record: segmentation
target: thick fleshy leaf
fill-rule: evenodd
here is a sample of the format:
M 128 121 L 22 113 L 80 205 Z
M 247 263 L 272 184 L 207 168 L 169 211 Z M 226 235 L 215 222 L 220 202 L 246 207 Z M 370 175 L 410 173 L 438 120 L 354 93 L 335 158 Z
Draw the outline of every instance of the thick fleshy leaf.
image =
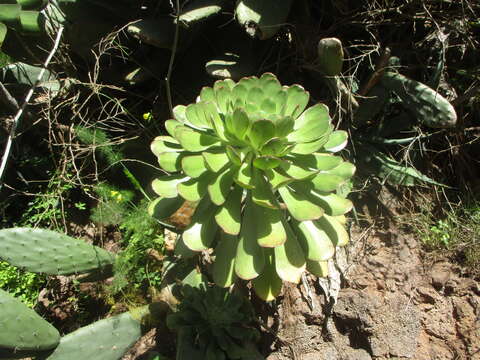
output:
M 279 116 L 274 119 L 274 121 L 276 128 L 276 136 L 280 138 L 284 138 L 285 137 L 292 132 L 294 128 L 295 122 L 294 118 L 291 116 Z
M 284 106 L 283 113 L 281 114 L 291 116 L 295 119 L 303 112 L 307 105 L 309 100 L 309 93 L 304 90 L 304 88 L 298 85 L 293 85 L 286 90 L 287 94 L 286 102 Z
M 273 138 L 266 142 L 262 147 L 260 153 L 265 156 L 283 156 L 286 151 L 287 151 L 289 144 L 283 139 L 281 139 L 277 137 L 278 138 Z
M 307 260 L 307 271 L 316 276 L 321 277 L 327 277 L 328 275 L 328 261 L 317 261 Z
M 209 169 L 214 172 L 218 172 L 223 169 L 226 165 L 230 163 L 230 160 L 224 148 L 219 148 L 215 149 L 211 149 L 201 152 Z
M 326 173 L 318 173 L 311 179 L 307 182 L 312 184 L 314 189 L 321 192 L 330 192 L 336 190 L 338 186 L 345 182 L 345 179 L 337 175 Z
M 171 119 L 165 121 L 164 125 L 167 132 L 171 137 L 175 136 L 175 130 L 178 126 L 182 126 L 183 124 L 183 123 L 177 120 Z
M 252 206 L 256 221 L 255 221 L 258 244 L 262 247 L 266 247 L 273 248 L 282 245 L 287 239 L 287 235 L 284 228 L 283 222 L 284 218 L 284 214 L 282 210 L 273 209 L 258 205 L 253 201 L 251 206 Z
M 213 88 L 209 87 L 204 87 L 201 89 L 200 96 L 200 100 L 203 101 L 208 102 L 206 101 L 211 101 L 215 102 L 216 99 L 215 94 Z
M 236 108 L 233 114 L 228 114 L 225 119 L 226 127 L 230 134 L 234 136 L 238 139 L 243 139 L 251 125 L 249 118 L 245 110 L 240 108 Z
M 301 180 L 313 177 L 317 172 L 316 170 L 309 170 L 305 168 L 301 167 L 290 161 L 283 161 L 280 166 L 287 176 L 291 177 L 297 180 Z
M 275 75 L 271 73 L 264 73 L 259 79 L 260 86 L 266 95 L 270 95 L 277 92 L 283 88 Z
M 205 196 L 207 192 L 208 186 L 215 178 L 216 174 L 207 171 L 197 178 L 192 178 L 186 181 L 179 183 L 177 186 L 178 193 L 186 200 L 193 202 L 199 201 L 201 199 Z
M 202 251 L 208 249 L 214 238 L 218 228 L 214 216 L 216 208 L 206 196 L 199 204 L 192 218 L 191 223 L 184 232 L 182 237 L 183 241 L 188 248 L 194 251 Z
M 243 193 L 243 189 L 239 186 L 235 186 L 228 196 L 227 199 L 223 205 L 219 207 L 215 215 L 216 222 L 222 229 L 226 233 L 234 235 L 238 235 L 240 231 L 241 223 L 241 202 Z
M 332 240 L 326 232 L 317 221 L 305 221 L 303 222 L 294 222 L 292 226 L 297 236 L 297 238 L 303 249 L 307 259 L 317 261 L 325 261 L 333 257 L 335 253 L 335 246 Z
M 313 190 L 313 187 L 308 188 L 308 185 L 299 183 L 295 183 L 290 185 L 307 200 L 323 208 L 326 214 L 331 216 L 335 216 L 342 215 L 350 211 L 354 207 L 351 201 L 333 193 L 323 193 Z
M 237 83 L 233 88 L 231 92 L 231 96 L 233 103 L 235 103 L 237 108 L 238 107 L 243 107 L 245 104 L 247 97 L 248 93 L 248 89 L 242 84 L 241 83 Z
M 191 155 L 185 156 L 181 159 L 181 166 L 185 174 L 192 178 L 196 178 L 200 176 L 207 171 L 207 168 L 204 159 L 202 155 Z
M 248 137 L 252 146 L 257 149 L 259 149 L 264 146 L 267 142 L 275 136 L 275 126 L 272 121 L 268 120 L 258 120 L 253 123 L 248 133 Z
M 21 6 L 14 2 L 12 3 L 6 3 L 0 4 L 0 20 L 1 22 L 10 23 L 14 23 L 18 21 L 20 17 L 21 10 Z
M 331 240 L 335 246 L 345 246 L 349 241 L 349 235 L 345 228 L 343 224 L 342 224 L 334 217 L 329 216 L 325 214 L 323 217 L 317 220 L 317 224 L 326 232 Z
M 335 156 L 328 154 L 312 154 L 308 155 L 292 154 L 286 158 L 291 161 L 298 166 L 314 170 L 320 170 L 324 171 L 333 169 L 340 165 L 343 161 L 341 157 Z
M 264 172 L 269 181 L 269 183 L 272 187 L 274 189 L 284 186 L 290 183 L 295 181 L 296 180 L 292 178 L 287 175 L 280 169 L 274 169 L 270 170 L 267 170 Z
M 293 146 L 290 152 L 296 154 L 311 154 L 316 152 L 320 150 L 328 140 L 328 135 L 326 135 L 314 141 L 306 143 L 298 143 Z M 329 132 L 333 131 L 332 130 L 332 127 L 330 126 Z
M 231 101 L 231 91 L 228 85 L 226 84 L 222 81 L 217 81 L 214 86 L 214 89 L 216 97 L 216 104 L 218 109 L 222 114 L 226 114 L 229 110 L 230 105 Z
M 284 186 L 279 188 L 278 190 L 288 210 L 292 217 L 299 221 L 311 220 L 320 218 L 324 213 L 324 209 L 315 204 L 314 204 L 304 197 L 298 192 L 288 186 Z
M 345 131 L 341 130 L 337 130 L 330 134 L 328 141 L 324 145 L 325 150 L 329 151 L 334 153 L 344 149 L 348 142 L 348 133 Z
M 5 24 L 1 23 L 0 24 L 0 47 L 1 47 L 6 36 L 8 30 Z
M 174 198 L 178 196 L 177 185 L 190 179 L 186 177 L 182 174 L 183 175 L 173 175 L 163 176 L 156 179 L 152 181 L 152 187 L 155 193 L 160 196 L 167 198 Z
M 330 174 L 336 175 L 341 177 L 345 179 L 346 180 L 351 178 L 354 174 L 356 170 L 356 166 L 351 163 L 347 162 L 342 162 L 341 164 L 336 167 L 332 169 L 327 171 Z
M 182 197 L 168 198 L 159 197 L 151 202 L 148 207 L 148 214 L 152 217 L 158 220 L 163 220 L 169 218 L 173 214 L 184 204 L 185 200 Z
M 157 157 L 159 165 L 166 171 L 169 172 L 176 172 L 181 170 L 181 160 L 184 155 L 184 153 L 180 152 L 162 152 L 164 153 L 160 153 Z
M 236 276 L 234 270 L 235 258 L 239 240 L 237 236 L 222 233 L 218 244 L 215 249 L 215 261 L 213 265 L 212 274 L 213 280 L 217 286 L 224 287 L 230 287 L 233 283 Z
M 258 109 L 260 109 L 260 105 L 263 101 L 265 99 L 265 95 L 263 91 L 260 87 L 256 86 L 254 86 L 250 88 L 250 89 L 247 96 L 247 104 L 251 104 L 255 106 Z
M 268 98 L 265 98 L 260 105 L 260 110 L 266 113 L 267 114 L 274 114 L 276 111 L 276 103 L 272 100 Z
M 233 178 L 234 172 L 231 168 L 226 168 L 225 171 L 217 175 L 216 177 L 210 185 L 208 185 L 208 192 L 211 200 L 214 204 L 218 205 L 222 205 L 226 201 L 227 197 L 231 190 L 231 187 L 233 183 Z
M 318 104 L 309 108 L 304 112 L 301 115 L 295 122 L 294 129 L 287 137 L 290 142 L 305 143 L 317 140 L 328 133 L 330 126 L 330 118 L 327 107 L 323 104 Z
M 20 21 L 22 32 L 27 33 L 39 33 L 43 30 L 41 24 L 43 15 L 38 11 L 30 11 L 22 10 L 20 13 Z
M 157 136 L 153 141 L 150 146 L 151 150 L 152 151 L 154 155 L 159 156 L 160 153 L 169 152 L 176 152 L 183 151 L 182 147 L 179 144 L 177 140 L 172 137 L 168 136 Z
M 204 110 L 209 121 L 215 133 L 220 139 L 224 141 L 228 141 L 228 137 L 226 133 L 225 123 L 223 119 L 224 115 L 218 113 L 218 111 L 214 103 L 207 102 L 204 106 Z
M 254 187 L 252 191 L 252 198 L 253 202 L 261 206 L 273 209 L 280 208 L 275 198 L 272 188 L 267 182 L 263 175 L 263 172 L 257 169 L 254 169 L 252 183 Z
M 252 165 L 251 156 L 248 156 L 237 171 L 234 177 L 234 181 L 241 186 L 246 189 L 250 189 L 254 188 L 252 177 Z
M 253 165 L 258 169 L 265 170 L 272 169 L 280 165 L 281 164 L 281 160 L 279 158 L 271 156 L 259 156 L 261 157 L 256 157 L 253 162 Z
M 253 279 L 252 283 L 254 291 L 259 297 L 265 301 L 271 301 L 275 299 L 280 293 L 282 288 L 282 281 L 278 275 L 276 271 L 273 256 L 273 250 L 265 250 L 266 253 L 268 252 L 271 254 L 266 254 L 266 265 L 262 273 L 257 278 Z
M 186 106 L 184 105 L 178 105 L 173 108 L 173 110 L 174 118 L 182 123 L 185 123 L 187 119 L 186 116 Z
M 264 250 L 259 245 L 257 241 L 257 231 L 256 222 L 259 220 L 255 218 L 255 213 L 253 210 L 251 198 L 247 198 L 240 234 L 240 240 L 237 249 L 235 261 L 235 272 L 238 277 L 245 280 L 250 280 L 259 276 L 263 271 L 265 264 Z
M 210 128 L 212 127 L 207 114 L 205 110 L 205 106 L 203 102 L 194 103 L 187 106 L 186 111 L 187 122 L 197 128 Z
M 199 152 L 207 149 L 213 146 L 217 146 L 221 145 L 218 138 L 183 126 L 178 126 L 175 130 L 175 137 L 186 151 Z
M 226 149 L 226 153 L 229 159 L 233 164 L 237 166 L 241 166 L 242 162 L 241 155 L 240 151 L 239 151 L 235 148 L 229 145 L 227 145 L 225 149 Z
M 293 231 L 287 222 L 284 227 L 287 232 L 287 241 L 282 245 L 274 248 L 274 255 L 276 272 L 282 280 L 295 283 L 299 283 L 301 276 L 305 269 L 306 265 L 306 259 L 302 249 Z

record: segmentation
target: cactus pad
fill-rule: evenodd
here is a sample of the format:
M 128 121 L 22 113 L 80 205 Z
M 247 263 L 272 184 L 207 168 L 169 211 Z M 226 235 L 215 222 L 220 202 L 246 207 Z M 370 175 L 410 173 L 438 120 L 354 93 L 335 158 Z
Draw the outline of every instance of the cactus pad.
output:
M 49 350 L 55 348 L 59 342 L 60 336 L 58 332 L 53 326 L 43 319 L 34 311 L 6 292 L 0 289 L 0 348 L 21 351 L 36 351 Z
M 60 343 L 53 353 L 44 360 L 82 360 L 86 359 L 91 360 L 115 360 L 120 359 L 123 355 L 138 339 L 141 335 L 141 322 L 133 317 L 131 313 L 126 313 L 98 321 L 88 326 L 79 329 L 63 337 Z
M 98 269 L 113 263 L 114 257 L 112 254 L 100 248 L 72 238 L 63 234 L 48 230 L 25 228 L 0 229 L 0 259 L 6 261 L 12 265 L 23 268 L 30 272 L 43 273 L 54 275 L 68 275 L 87 272 Z

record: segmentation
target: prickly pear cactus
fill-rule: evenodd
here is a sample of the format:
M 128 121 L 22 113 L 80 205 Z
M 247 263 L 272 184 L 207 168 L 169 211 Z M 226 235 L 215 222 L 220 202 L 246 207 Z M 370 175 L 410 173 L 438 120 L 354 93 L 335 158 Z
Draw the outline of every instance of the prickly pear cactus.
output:
M 55 348 L 61 339 L 59 333 L 55 328 L 42 318 L 34 311 L 6 292 L 0 289 L 0 349 L 14 351 L 36 351 L 49 350 Z
M 27 228 L 0 229 L 0 259 L 6 261 L 12 265 L 23 268 L 30 272 L 43 273 L 54 275 L 67 275 L 83 273 L 100 269 L 105 266 L 113 264 L 114 255 L 98 247 L 88 244 L 83 241 L 74 239 L 63 234 L 48 230 Z
M 426 85 L 417 81 L 408 78 L 396 72 L 389 71 L 385 73 L 381 80 L 381 84 L 386 88 L 395 92 L 401 99 L 403 105 L 413 113 L 420 123 L 433 128 L 447 128 L 455 126 L 457 121 L 457 115 L 454 108 L 444 97 L 434 90 Z
M 61 338 L 60 343 L 53 353 L 47 357 L 43 358 L 45 360 L 82 360 L 86 359 L 93 360 L 119 360 L 129 348 L 142 336 L 141 325 L 142 327 L 141 318 L 136 317 L 134 313 L 128 312 L 101 320 L 87 326 L 81 328 Z M 148 313 L 148 310 L 143 311 Z
M 184 200 L 198 203 L 190 225 L 183 233 L 183 245 L 196 252 L 214 247 L 216 258 L 213 267 L 213 278 L 219 286 L 228 287 L 238 278 L 253 281 L 254 289 L 261 298 L 271 300 L 280 293 L 282 280 L 297 283 L 305 270 L 318 274 L 322 264 L 334 255 L 335 247 L 345 245 L 349 238 L 344 226 L 344 214 L 351 210 L 353 204 L 336 191 L 354 175 L 355 167 L 335 154 L 347 145 L 346 131 L 334 131 L 327 107 L 321 103 L 308 108 L 309 94 L 300 85 L 282 86 L 273 74 L 266 73 L 260 77 L 243 78 L 237 83 L 230 80 L 217 81 L 213 88 L 203 87 L 197 102 L 186 106 L 180 105 L 174 108 L 175 118 L 164 122 L 170 136 L 160 136 L 153 141 L 151 148 L 161 167 L 172 174 L 160 177 L 152 182 L 153 190 L 160 196 L 151 208 L 167 217 Z
M 285 23 L 289 14 L 293 0 L 284 0 L 280 1 L 276 0 L 238 0 L 235 11 L 235 16 L 239 24 L 244 27 L 248 35 L 264 40 L 273 37 Z

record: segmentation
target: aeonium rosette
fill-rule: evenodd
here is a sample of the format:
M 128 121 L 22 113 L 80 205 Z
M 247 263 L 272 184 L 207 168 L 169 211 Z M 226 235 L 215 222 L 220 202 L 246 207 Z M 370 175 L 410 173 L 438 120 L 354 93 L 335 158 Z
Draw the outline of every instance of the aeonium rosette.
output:
M 170 174 L 156 179 L 152 184 L 154 190 L 160 197 L 151 204 L 151 211 L 168 218 L 186 201 L 198 203 L 190 224 L 185 230 L 182 237 L 183 245 L 194 251 L 202 251 L 214 247 L 213 279 L 218 286 L 228 287 L 238 278 L 252 280 L 255 291 L 263 299 L 270 300 L 279 294 L 283 281 L 298 283 L 304 270 L 319 276 L 326 276 L 326 261 L 334 255 L 336 246 L 344 246 L 348 241 L 344 214 L 351 210 L 353 204 L 338 191 L 354 174 L 355 166 L 335 154 L 347 145 L 346 131 L 334 131 L 327 107 L 323 104 L 316 104 L 306 109 L 310 96 L 300 85 L 282 86 L 273 74 L 267 73 L 259 77 L 242 78 L 237 84 L 231 80 L 217 81 L 212 88 L 206 87 L 202 89 L 196 103 L 186 106 L 180 105 L 174 108 L 174 118 L 164 123 L 169 136 L 159 136 L 150 145 L 162 168 Z

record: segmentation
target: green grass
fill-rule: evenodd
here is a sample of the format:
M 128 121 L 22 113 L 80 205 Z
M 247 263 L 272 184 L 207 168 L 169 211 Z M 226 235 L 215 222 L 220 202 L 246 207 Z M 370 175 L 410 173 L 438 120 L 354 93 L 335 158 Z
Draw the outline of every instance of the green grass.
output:
M 480 275 L 480 201 L 474 201 L 470 203 L 463 203 L 452 207 L 444 212 L 442 217 L 436 218 L 428 211 L 416 217 L 414 226 L 426 250 L 437 256 L 446 256 L 463 267 L 465 272 L 470 274 L 476 277 Z
M 44 284 L 46 279 L 44 276 L 19 270 L 18 268 L 11 266 L 5 262 L 0 262 L 0 288 L 8 292 L 19 299 L 27 305 L 27 306 L 32 307 L 36 304 L 38 295 Z

